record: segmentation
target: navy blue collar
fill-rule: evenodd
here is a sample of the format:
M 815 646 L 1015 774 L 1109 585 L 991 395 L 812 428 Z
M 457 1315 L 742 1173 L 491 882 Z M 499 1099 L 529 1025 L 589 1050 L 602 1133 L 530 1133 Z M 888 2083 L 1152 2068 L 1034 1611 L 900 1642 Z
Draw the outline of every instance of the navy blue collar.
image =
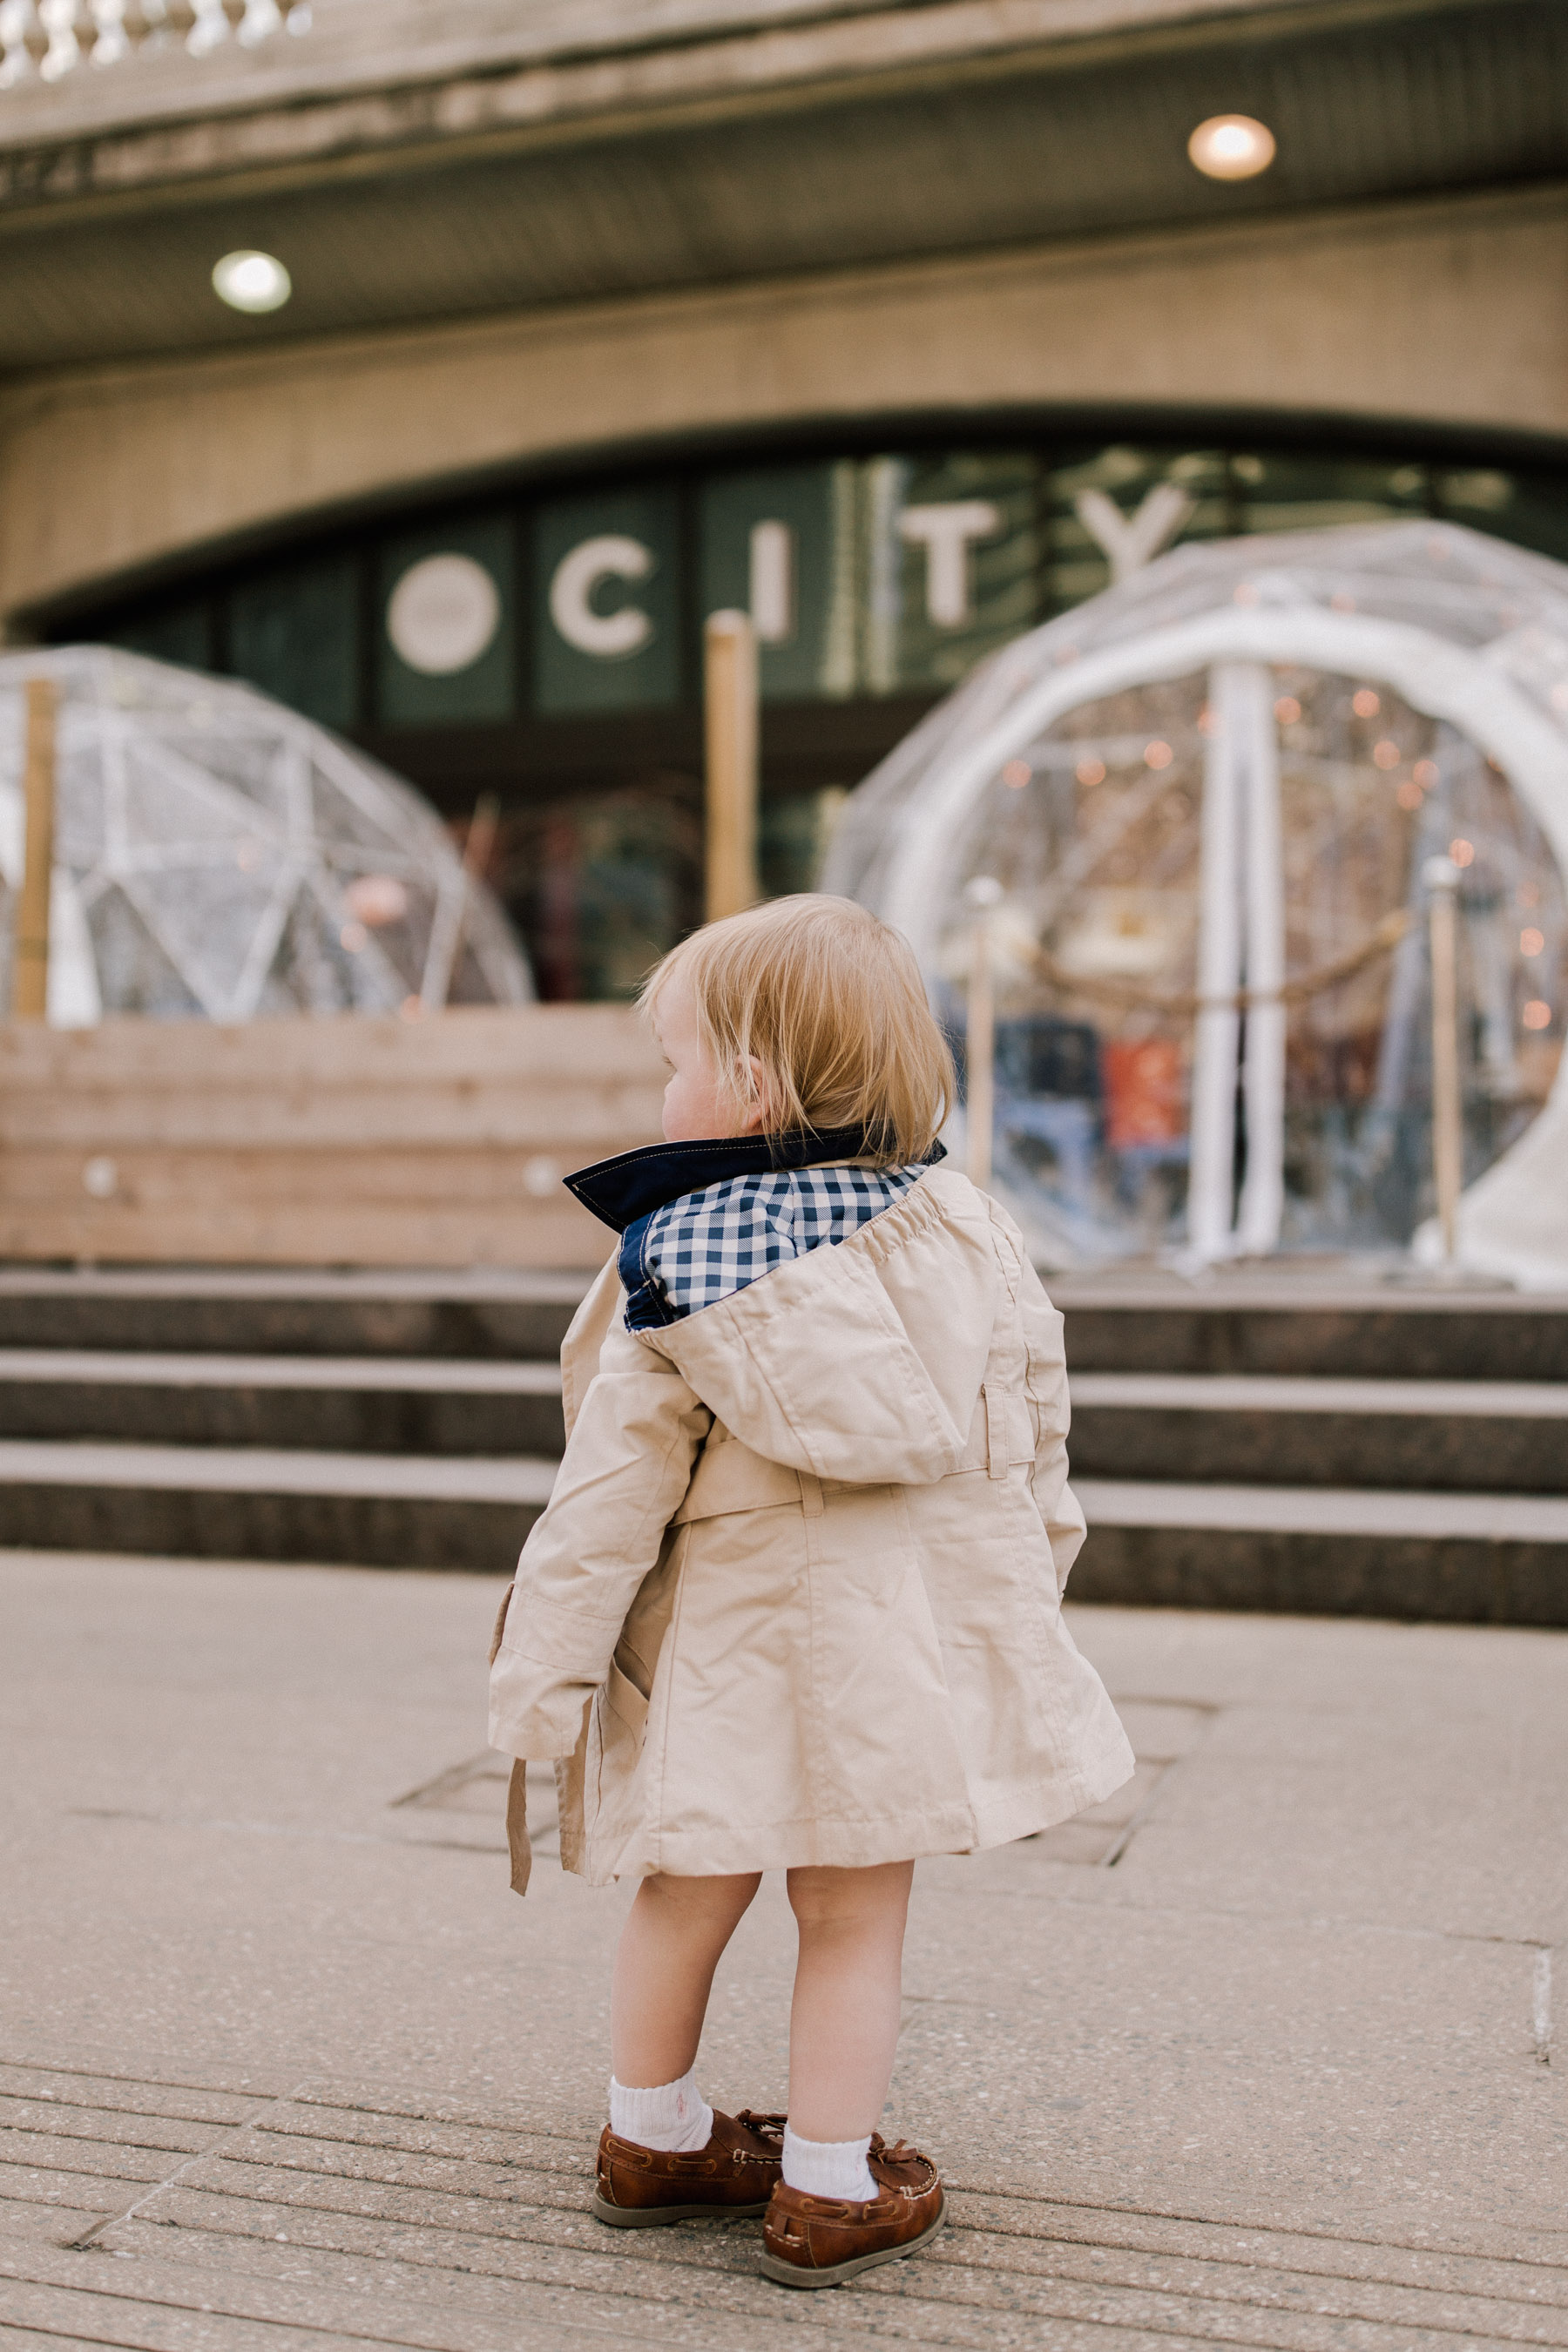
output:
M 822 1131 L 798 1130 L 777 1136 L 752 1136 L 655 1144 L 621 1153 L 565 1177 L 565 1187 L 601 1221 L 618 1233 L 677 1198 L 739 1176 L 870 1157 L 865 1129 L 857 1126 Z M 927 1165 L 945 1158 L 945 1148 L 939 1141 L 923 1156 Z

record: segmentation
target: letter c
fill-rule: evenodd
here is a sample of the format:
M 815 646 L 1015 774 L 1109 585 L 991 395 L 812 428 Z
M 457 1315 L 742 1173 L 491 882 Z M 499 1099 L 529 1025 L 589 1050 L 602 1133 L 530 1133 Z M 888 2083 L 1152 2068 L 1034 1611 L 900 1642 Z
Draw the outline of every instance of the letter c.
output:
M 606 615 L 595 611 L 589 599 L 599 582 L 610 578 L 636 581 L 647 578 L 656 569 L 653 550 L 627 536 L 607 535 L 592 538 L 572 550 L 559 563 L 552 578 L 548 601 L 552 618 L 562 637 L 575 649 L 599 658 L 625 657 L 638 652 L 653 636 L 655 627 L 647 613 L 629 604 Z

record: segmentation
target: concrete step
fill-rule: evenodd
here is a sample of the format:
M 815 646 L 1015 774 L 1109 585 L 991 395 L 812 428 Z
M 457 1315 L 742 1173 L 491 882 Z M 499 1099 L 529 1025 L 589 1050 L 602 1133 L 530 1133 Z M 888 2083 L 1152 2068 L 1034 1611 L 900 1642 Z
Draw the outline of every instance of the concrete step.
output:
M 1568 1382 L 1336 1379 L 1247 1375 L 1085 1371 L 1073 1374 L 1070 1452 L 1075 1477 L 1294 1485 L 1568 1495 Z
M 558 1363 L 459 1360 L 89 1350 L 61 1348 L 0 1349 L 0 1437 L 121 1440 L 184 1445 L 300 1447 L 338 1452 L 413 1455 L 558 1454 L 564 1441 Z
M 1090 1530 L 1068 1588 L 1076 1600 L 1124 1604 L 1552 1626 L 1568 1626 L 1568 1499 L 1503 1494 L 1181 1483 L 1074 1478 Z
M 1568 1296 L 1525 1296 L 1505 1289 L 1399 1287 L 1390 1284 L 1316 1287 L 1299 1276 L 1287 1281 L 1229 1275 L 1209 1286 L 1068 1276 L 1049 1279 L 1047 1286 L 1065 1317 L 1068 1362 L 1071 1372 L 1132 1371 L 1445 1381 L 1568 1381 Z
M 294 1449 L 0 1440 L 0 1524 L 8 1545 L 43 1549 L 510 1572 L 524 1538 L 548 1499 L 557 1466 L 552 1459 L 418 1457 Z
M 570 1319 L 593 1276 L 590 1273 L 343 1271 L 216 1269 L 76 1270 L 0 1267 L 0 1347 L 341 1357 L 369 1355 L 471 1360 L 555 1360 Z
M 1075 1482 L 1090 1529 L 1070 1586 L 1074 1599 L 1115 1603 L 1568 1626 L 1568 1499 L 1496 1494 L 1081 1479 Z M 37 1548 L 505 1571 L 548 1497 L 557 1465 L 550 1459 L 416 1458 L 279 1449 L 29 1442 L 0 1441 L 0 1491 L 7 1542 Z
M 1065 1311 L 1073 1395 L 1072 1469 L 1092 1528 L 1073 1586 L 1076 1596 L 1137 1603 L 1568 1624 L 1568 1302 L 1490 1291 L 1311 1286 L 1231 1272 L 1213 1285 L 1072 1276 L 1052 1286 Z M 506 1571 L 548 1496 L 562 1441 L 558 1346 L 588 1276 L 144 1270 L 82 1273 L 0 1269 L 0 1541 L 38 1547 Z

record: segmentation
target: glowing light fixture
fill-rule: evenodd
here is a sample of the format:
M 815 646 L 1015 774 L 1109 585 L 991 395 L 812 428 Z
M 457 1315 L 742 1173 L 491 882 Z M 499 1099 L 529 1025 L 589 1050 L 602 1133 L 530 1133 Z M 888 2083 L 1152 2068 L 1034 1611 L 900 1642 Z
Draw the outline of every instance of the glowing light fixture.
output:
M 220 299 L 233 309 L 249 314 L 263 314 L 278 310 L 289 300 L 293 288 L 288 269 L 273 256 L 258 250 L 239 249 L 224 256 L 214 267 L 211 282 Z
M 1264 123 L 1246 115 L 1231 114 L 1209 118 L 1196 127 L 1188 140 L 1188 155 L 1195 168 L 1214 179 L 1238 180 L 1253 176 L 1268 168 L 1277 152 L 1275 137 Z

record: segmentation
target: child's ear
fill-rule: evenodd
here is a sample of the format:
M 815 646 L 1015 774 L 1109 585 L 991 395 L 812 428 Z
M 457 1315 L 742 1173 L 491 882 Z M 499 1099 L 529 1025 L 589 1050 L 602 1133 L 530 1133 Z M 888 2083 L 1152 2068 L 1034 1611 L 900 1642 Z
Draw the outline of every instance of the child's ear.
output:
M 769 1111 L 768 1089 L 765 1071 L 760 1059 L 753 1055 L 745 1058 L 738 1067 L 742 1085 L 742 1098 L 745 1107 L 742 1133 L 756 1133 L 767 1125 Z

